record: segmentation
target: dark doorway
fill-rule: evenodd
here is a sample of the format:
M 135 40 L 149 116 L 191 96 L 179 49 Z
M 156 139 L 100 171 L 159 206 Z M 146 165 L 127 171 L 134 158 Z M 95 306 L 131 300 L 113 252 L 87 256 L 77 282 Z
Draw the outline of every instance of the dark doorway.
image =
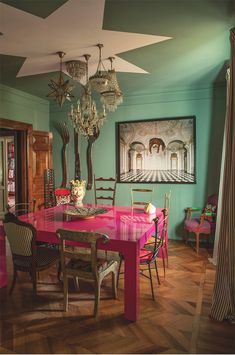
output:
M 27 124 L 20 122 L 2 119 L 0 119 L 0 131 L 1 147 L 0 156 L 1 154 L 0 165 L 0 215 L 3 215 L 6 211 L 8 201 L 11 204 L 21 202 L 27 202 L 31 199 L 32 191 L 32 152 L 31 148 L 32 136 L 32 125 Z

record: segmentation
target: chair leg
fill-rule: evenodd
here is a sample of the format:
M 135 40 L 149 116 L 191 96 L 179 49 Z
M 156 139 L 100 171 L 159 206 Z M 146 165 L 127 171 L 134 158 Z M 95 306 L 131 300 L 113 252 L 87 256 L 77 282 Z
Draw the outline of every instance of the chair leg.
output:
M 157 262 L 156 260 L 154 261 L 155 265 L 156 274 L 159 286 L 161 284 L 158 271 Z
M 14 266 L 14 271 L 13 278 L 11 286 L 9 293 L 9 295 L 11 295 L 15 286 L 17 275 L 17 271 Z
M 118 283 L 117 278 L 118 274 L 117 276 L 117 271 L 113 272 L 112 273 L 112 286 L 113 290 L 114 298 L 117 299 L 117 281 Z
M 168 247 L 165 243 L 165 249 L 166 257 L 167 265 L 166 265 L 168 269 L 169 265 L 168 252 Z
M 119 283 L 119 278 L 122 264 L 123 260 L 123 258 L 121 255 L 118 269 L 117 282 L 117 288 Z
M 151 270 L 150 264 L 148 264 L 149 274 L 151 287 L 152 295 L 153 300 L 155 300 L 154 292 L 153 288 L 153 284 Z
M 79 290 L 79 282 L 78 277 L 74 276 L 73 279 L 76 290 Z
M 184 235 L 184 240 L 185 244 L 188 244 L 189 234 L 188 230 L 185 230 Z
M 210 246 L 210 234 L 208 234 L 206 235 L 207 243 L 207 250 L 209 254 Z
M 59 261 L 58 267 L 57 278 L 59 282 L 63 281 L 61 279 L 61 262 Z
M 199 233 L 196 233 L 196 251 L 198 255 L 199 252 Z
M 99 280 L 97 284 L 95 286 L 95 298 L 94 313 L 94 317 L 97 318 L 98 314 L 100 299 L 100 293 L 101 281 Z
M 164 275 L 164 279 L 165 277 L 166 272 L 165 259 L 165 252 L 162 248 L 162 259 L 163 265 Z
M 32 272 L 31 277 L 32 275 L 33 290 L 33 296 L 36 297 L 37 295 L 37 274 L 36 270 Z
M 64 272 L 63 275 L 63 283 L 64 299 L 64 311 L 67 312 L 68 310 L 68 279 L 66 274 Z

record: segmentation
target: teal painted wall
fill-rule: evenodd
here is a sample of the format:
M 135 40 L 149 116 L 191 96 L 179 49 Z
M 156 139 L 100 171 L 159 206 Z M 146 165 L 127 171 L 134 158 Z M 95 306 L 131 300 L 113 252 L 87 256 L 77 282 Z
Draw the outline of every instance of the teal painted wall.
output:
M 100 136 L 93 146 L 93 171 L 98 176 L 116 176 L 116 149 L 115 122 L 131 120 L 158 118 L 170 118 L 175 117 L 196 116 L 196 158 L 197 184 L 117 184 L 116 205 L 130 205 L 130 186 L 143 187 L 154 187 L 154 202 L 156 206 L 162 207 L 164 192 L 171 190 L 172 194 L 169 224 L 169 235 L 171 239 L 182 238 L 183 228 L 182 222 L 184 218 L 184 208 L 188 206 L 203 206 L 207 195 L 218 191 L 222 145 L 226 102 L 226 91 L 225 86 L 219 86 L 214 89 L 205 89 L 178 91 L 139 96 L 125 97 L 124 102 L 115 113 L 110 113 L 101 131 Z M 67 118 L 67 113 L 71 107 L 66 103 L 62 110 L 56 105 L 51 105 L 50 122 L 50 127 L 54 135 L 54 166 L 56 174 L 56 183 L 59 187 L 62 181 L 61 156 L 62 141 L 56 128 L 59 122 L 66 122 L 70 132 L 70 142 L 67 148 L 68 170 L 68 181 L 74 177 L 73 128 Z M 87 180 L 86 153 L 87 141 L 82 137 L 80 141 L 80 149 L 82 172 L 82 178 Z M 87 191 L 84 202 L 94 202 L 94 191 Z
M 43 131 L 49 131 L 49 103 L 48 101 L 26 93 L 19 90 L 13 89 L 4 85 L 0 84 L 0 117 L 6 119 L 18 121 L 33 125 L 33 129 Z

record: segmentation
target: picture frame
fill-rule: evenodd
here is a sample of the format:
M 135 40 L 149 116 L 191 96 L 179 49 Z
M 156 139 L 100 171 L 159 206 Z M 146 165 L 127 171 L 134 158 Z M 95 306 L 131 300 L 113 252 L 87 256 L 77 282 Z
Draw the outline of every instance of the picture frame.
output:
M 143 120 L 116 122 L 116 170 L 118 183 L 155 183 L 186 184 L 196 184 L 196 116 L 188 116 L 185 117 L 149 119 Z

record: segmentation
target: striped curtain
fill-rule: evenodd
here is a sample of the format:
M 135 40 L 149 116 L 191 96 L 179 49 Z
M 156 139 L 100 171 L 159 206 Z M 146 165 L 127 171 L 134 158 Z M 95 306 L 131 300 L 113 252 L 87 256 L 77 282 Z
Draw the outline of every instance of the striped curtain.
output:
M 230 30 L 231 53 L 230 70 L 230 84 L 228 96 L 228 103 L 225 126 L 225 133 L 226 141 L 224 167 L 223 190 L 220 233 L 218 248 L 218 260 L 216 272 L 215 283 L 213 292 L 211 312 L 211 317 L 217 320 L 221 321 L 225 319 L 229 320 L 231 323 L 235 323 L 235 27 Z

